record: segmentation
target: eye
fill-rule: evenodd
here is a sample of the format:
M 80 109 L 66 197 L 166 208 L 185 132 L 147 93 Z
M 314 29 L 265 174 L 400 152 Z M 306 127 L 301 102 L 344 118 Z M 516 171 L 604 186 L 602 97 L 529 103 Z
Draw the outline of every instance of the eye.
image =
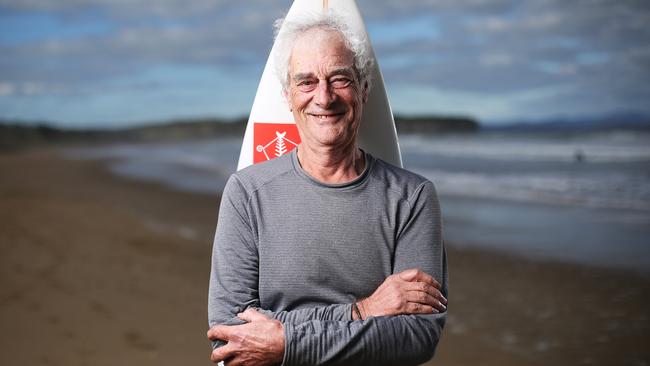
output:
M 313 90 L 316 86 L 317 82 L 313 80 L 305 79 L 306 80 L 302 80 L 297 83 L 297 87 L 299 90 L 304 92 Z
M 340 77 L 336 77 L 338 78 L 335 78 L 330 82 L 333 88 L 345 88 L 349 86 L 352 82 L 352 80 L 348 78 Z

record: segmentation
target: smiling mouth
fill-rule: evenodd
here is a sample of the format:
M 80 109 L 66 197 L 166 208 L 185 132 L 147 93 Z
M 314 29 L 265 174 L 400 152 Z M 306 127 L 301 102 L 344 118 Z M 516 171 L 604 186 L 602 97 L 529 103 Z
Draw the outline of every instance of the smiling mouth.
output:
M 332 118 L 336 118 L 342 115 L 343 115 L 343 113 L 339 113 L 323 114 L 316 114 L 310 113 L 309 115 L 318 119 L 322 120 L 326 120 Z

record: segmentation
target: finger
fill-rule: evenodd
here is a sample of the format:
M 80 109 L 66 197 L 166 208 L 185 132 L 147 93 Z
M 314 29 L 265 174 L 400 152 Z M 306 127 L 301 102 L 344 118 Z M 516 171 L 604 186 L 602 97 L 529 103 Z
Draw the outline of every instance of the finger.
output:
M 447 305 L 447 300 L 442 293 L 438 289 L 431 285 L 423 282 L 408 282 L 404 285 L 407 291 L 419 291 L 427 293 L 439 300 L 442 304 Z
M 208 330 L 207 335 L 208 339 L 213 340 L 211 341 L 217 340 L 229 341 L 230 337 L 232 331 L 230 326 L 221 325 L 217 325 Z
M 403 271 L 398 273 L 397 276 L 401 279 L 407 281 L 413 281 L 417 274 L 418 269 L 414 268 L 410 268 L 412 269 L 407 269 Z
M 219 347 L 213 350 L 211 356 L 211 361 L 216 363 L 219 362 L 223 362 L 227 359 L 234 356 L 234 354 L 237 350 L 235 346 L 234 346 L 229 343 L 227 343 L 227 344 L 221 347 Z
M 440 283 L 431 276 L 425 272 L 421 270 L 416 268 L 411 268 L 413 269 L 408 269 L 399 273 L 399 277 L 405 281 L 414 282 L 424 282 L 429 284 L 437 288 L 441 288 Z
M 245 362 L 248 361 L 241 358 L 243 357 L 235 357 L 227 361 L 227 365 L 225 366 L 244 366 L 250 363 Z
M 268 320 L 269 318 L 265 315 L 259 312 L 252 308 L 249 308 L 243 312 L 238 314 L 239 318 L 248 322 L 250 322 Z
M 405 308 L 405 312 L 408 314 L 435 314 L 439 313 L 439 311 L 433 307 L 428 305 L 425 305 L 420 303 L 412 302 L 408 302 Z
M 407 307 L 409 303 L 417 303 L 422 305 L 426 305 L 434 308 L 440 312 L 444 312 L 446 310 L 446 306 L 439 300 L 433 296 L 425 292 L 419 291 L 409 291 L 406 293 Z

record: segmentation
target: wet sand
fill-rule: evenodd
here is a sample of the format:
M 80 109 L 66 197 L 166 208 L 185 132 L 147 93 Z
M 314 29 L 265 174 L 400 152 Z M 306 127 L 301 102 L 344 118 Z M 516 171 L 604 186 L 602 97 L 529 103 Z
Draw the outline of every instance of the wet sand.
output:
M 63 160 L 53 150 L 46 149 L 0 154 L 0 353 L 5 365 L 208 365 L 209 346 L 205 338 L 209 257 L 220 197 L 179 192 L 154 184 L 137 182 L 113 176 L 99 162 Z M 564 264 L 537 262 L 495 253 L 456 248 L 452 242 L 449 248 L 450 282 L 450 310 L 448 323 L 433 365 L 650 365 L 650 277 L 636 273 Z

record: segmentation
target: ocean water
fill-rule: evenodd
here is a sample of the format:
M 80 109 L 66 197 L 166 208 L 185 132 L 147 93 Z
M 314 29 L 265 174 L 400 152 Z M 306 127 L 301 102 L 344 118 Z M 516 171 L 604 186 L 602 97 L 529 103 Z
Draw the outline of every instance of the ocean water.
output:
M 432 138 L 423 136 L 403 136 L 400 141 L 406 167 L 427 177 L 435 183 L 440 196 L 443 212 L 445 237 L 453 244 L 494 249 L 534 258 L 629 269 L 650 274 L 650 134 L 623 132 L 585 134 L 581 136 L 489 134 Z
M 405 167 L 430 179 L 435 183 L 442 205 L 445 240 L 451 244 L 502 251 L 533 258 L 629 269 L 650 275 L 650 133 L 608 132 L 572 136 L 552 135 L 482 133 L 467 135 L 421 136 L 415 135 L 399 136 Z M 108 159 L 110 168 L 115 173 L 133 178 L 160 182 L 182 190 L 215 194 L 221 191 L 229 175 L 235 171 L 240 145 L 239 137 L 175 143 L 129 144 L 67 150 L 67 157 L 90 159 Z

